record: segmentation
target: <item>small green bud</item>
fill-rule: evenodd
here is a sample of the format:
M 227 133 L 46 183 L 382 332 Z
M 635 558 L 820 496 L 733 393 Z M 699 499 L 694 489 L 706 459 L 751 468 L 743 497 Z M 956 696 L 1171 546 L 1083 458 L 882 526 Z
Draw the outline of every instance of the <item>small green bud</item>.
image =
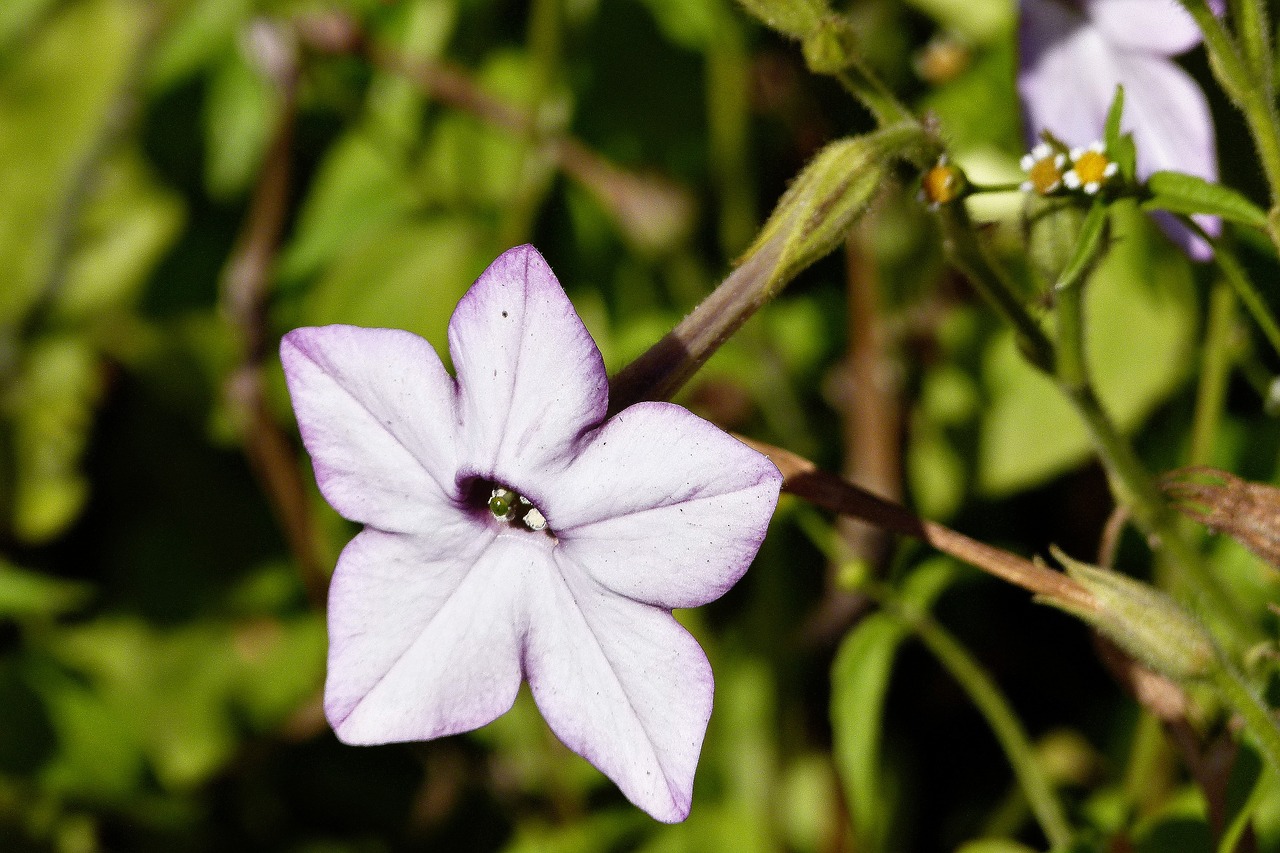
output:
M 1098 608 L 1088 611 L 1062 607 L 1087 622 L 1129 654 L 1151 669 L 1179 682 L 1183 682 L 1204 678 L 1214 669 L 1216 653 L 1213 641 L 1205 628 L 1173 599 L 1158 589 L 1122 574 L 1071 559 L 1055 548 L 1054 557 L 1065 566 L 1067 574 L 1088 590 L 1097 602 Z M 1046 599 L 1047 604 L 1063 605 Z
M 865 211 L 886 178 L 896 159 L 917 160 L 924 156 L 937 157 L 932 144 L 919 127 L 893 126 L 862 136 L 836 140 L 821 150 L 796 178 L 780 200 L 748 253 L 748 257 L 766 251 L 777 256 L 767 285 L 771 289 L 787 282 L 800 271 L 828 253 L 844 239 L 850 227 Z

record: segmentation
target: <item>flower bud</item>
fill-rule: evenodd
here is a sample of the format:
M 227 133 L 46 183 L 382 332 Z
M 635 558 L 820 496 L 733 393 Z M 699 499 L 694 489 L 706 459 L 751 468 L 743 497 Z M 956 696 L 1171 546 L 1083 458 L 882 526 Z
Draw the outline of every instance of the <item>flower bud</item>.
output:
M 837 74 L 849 67 L 858 54 L 857 39 L 850 25 L 839 17 L 827 16 L 803 39 L 802 48 L 806 63 L 811 71 L 818 74 Z
M 864 212 L 887 176 L 896 159 L 918 160 L 930 155 L 932 144 L 920 127 L 896 126 L 861 136 L 836 140 L 820 151 L 796 178 L 781 199 L 743 260 L 767 249 L 776 256 L 769 278 L 768 290 L 788 281 L 800 271 L 829 252 L 843 240 L 853 222 Z
M 1212 639 L 1205 628 L 1168 595 L 1153 587 L 1122 574 L 1071 559 L 1057 549 L 1053 549 L 1055 557 L 1065 567 L 1067 574 L 1087 589 L 1099 604 L 1095 611 L 1076 610 L 1053 601 L 1045 601 L 1074 613 L 1144 665 L 1176 681 L 1182 682 L 1203 678 L 1211 672 L 1216 654 Z
M 967 179 L 963 171 L 948 162 L 945 153 L 921 178 L 921 199 L 929 205 L 930 209 L 935 209 L 941 205 L 950 203 L 962 197 L 968 189 Z

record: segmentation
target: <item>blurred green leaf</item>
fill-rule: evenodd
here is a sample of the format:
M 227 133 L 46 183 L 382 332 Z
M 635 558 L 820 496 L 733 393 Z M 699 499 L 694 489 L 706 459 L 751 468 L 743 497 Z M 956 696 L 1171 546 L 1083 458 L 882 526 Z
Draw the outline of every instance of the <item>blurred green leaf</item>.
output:
M 41 339 L 28 350 L 15 388 L 13 420 L 15 464 L 14 533 L 29 542 L 43 542 L 55 536 L 76 518 L 89 494 L 89 483 L 80 469 L 80 460 L 90 432 L 94 408 L 102 391 L 97 356 L 83 339 L 68 336 Z
M 62 666 L 84 678 L 87 705 L 115 738 L 139 751 L 162 786 L 180 791 L 203 781 L 233 755 L 241 737 L 241 718 L 262 729 L 278 724 L 301 700 L 318 691 L 323 672 L 324 646 L 322 625 L 317 615 L 283 623 L 266 618 L 233 624 L 207 620 L 171 630 L 155 630 L 135 618 L 111 617 L 61 631 L 48 641 L 48 648 Z M 71 765 L 90 760 L 94 744 L 72 740 L 63 761 Z
M 1034 849 L 1012 840 L 999 838 L 991 838 L 989 839 L 980 839 L 967 842 L 956 849 L 956 853 L 1034 853 Z
M 907 0 L 911 5 L 933 18 L 945 29 L 958 34 L 974 45 L 990 45 L 1007 36 L 1012 32 L 1016 17 L 1014 5 L 994 0 L 922 0 Z
M 1184 378 L 1194 347 L 1196 304 L 1185 259 L 1158 243 L 1150 223 L 1137 220 L 1137 213 L 1119 206 L 1112 207 L 1116 243 L 1085 285 L 1086 351 L 1093 378 L 1104 407 L 1124 431 L 1133 431 L 1154 406 L 1167 397 Z M 978 469 L 978 487 L 988 495 L 1003 495 L 1026 488 L 1077 465 L 1091 454 L 1091 445 L 1083 424 L 1051 380 L 1034 370 L 1017 352 L 1011 334 L 1000 333 L 989 346 L 983 368 L 983 382 L 989 401 L 982 414 Z
M 832 694 L 830 707 L 834 758 L 844 787 L 859 848 L 874 852 L 885 848 L 891 815 L 882 796 L 880 748 L 883 725 L 883 711 L 897 649 L 910 633 L 899 621 L 881 613 L 873 613 L 862 620 L 842 641 L 832 668 Z M 918 566 L 903 584 L 900 596 L 904 605 L 927 610 L 955 578 L 955 565 L 946 559 L 937 557 Z
M 63 5 L 12 60 L 0 67 L 0 186 L 4 186 L 5 202 L 0 208 L 0 269 L 5 270 L 5 285 L 0 290 L 0 326 L 16 323 L 42 288 L 53 262 L 52 253 L 75 221 L 66 221 L 64 206 L 84 177 L 81 172 L 95 156 L 100 136 L 112 120 L 120 91 L 128 77 L 145 25 L 142 6 L 122 0 L 89 0 Z
M 407 212 L 412 204 L 413 196 L 405 187 L 402 166 L 395 154 L 368 130 L 357 126 L 336 142 L 326 154 L 300 212 L 295 232 L 280 256 L 280 274 L 287 282 L 294 283 L 314 275 L 356 241 Z
M 66 277 L 53 308 L 58 320 L 66 322 L 94 322 L 128 308 L 165 251 L 169 249 L 177 237 L 183 221 L 182 201 L 176 194 L 159 185 L 136 152 L 125 152 L 104 163 L 93 194 L 86 204 L 78 225 L 75 249 L 67 268 Z
M 166 29 L 148 66 L 147 82 L 153 91 L 162 91 L 180 83 L 224 55 L 233 48 L 237 29 L 246 22 L 255 5 L 253 0 L 194 0 L 188 2 L 175 23 Z
M 484 240 L 476 227 L 461 218 L 438 217 L 424 220 L 398 222 L 377 230 L 337 261 L 313 289 L 305 311 L 307 324 L 345 323 L 364 326 L 400 328 L 415 332 L 430 340 L 439 352 L 447 352 L 445 330 L 455 305 L 484 266 Z
M 204 118 L 206 138 L 205 180 L 211 196 L 224 199 L 239 195 L 248 189 L 258 172 L 273 135 L 279 112 L 279 96 L 268 78 L 249 63 L 242 49 L 234 49 L 224 54 L 213 69 L 204 106 Z
M 28 570 L 0 561 L 0 618 L 51 617 L 76 610 L 86 602 L 92 591 L 88 584 L 66 581 Z

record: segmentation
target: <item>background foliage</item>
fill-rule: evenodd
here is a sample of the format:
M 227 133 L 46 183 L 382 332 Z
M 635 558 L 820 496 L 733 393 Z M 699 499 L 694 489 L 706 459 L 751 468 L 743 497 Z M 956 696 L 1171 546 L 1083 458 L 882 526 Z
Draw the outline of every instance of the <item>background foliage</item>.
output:
M 0 850 L 68 851 L 748 851 L 925 850 L 1012 851 L 1045 844 L 984 717 L 902 620 L 878 611 L 840 580 L 874 565 L 902 580 L 901 600 L 935 615 L 1004 689 L 1090 849 L 1211 850 L 1206 800 L 1165 740 L 1142 735 L 1137 707 L 1105 672 L 1082 625 L 924 547 L 849 528 L 785 496 L 755 567 L 722 602 L 681 616 L 710 654 L 718 690 L 689 821 L 656 825 L 550 734 L 525 693 L 510 714 L 475 734 L 422 745 L 351 749 L 336 742 L 320 714 L 326 632 L 316 591 L 353 530 L 319 499 L 299 444 L 273 347 L 289 327 L 338 322 L 411 328 L 442 349 L 454 301 L 503 248 L 532 240 L 550 260 L 614 371 L 642 352 L 721 280 L 796 171 L 829 139 L 871 129 L 870 118 L 830 80 L 809 75 L 799 52 L 725 0 L 288 0 L 9 0 L 0 7 Z M 943 263 L 936 229 L 907 175 L 882 194 L 841 251 L 809 269 L 711 360 L 678 399 L 715 422 L 801 453 L 977 537 L 1017 552 L 1093 555 L 1112 502 L 1083 427 L 1050 384 L 1020 360 L 1011 335 Z M 1136 210 L 1118 215 L 1118 241 L 1089 286 L 1090 356 L 1104 402 L 1158 471 L 1185 463 L 1208 282 Z M 917 111 L 929 111 L 973 178 L 1015 181 L 1022 146 L 1013 83 L 1014 8 L 1001 0 L 863 0 L 849 7 L 871 64 Z M 1211 461 L 1258 481 L 1275 479 L 1280 427 L 1261 405 L 1272 370 L 1242 324 L 1231 344 L 1235 375 Z M 1235 543 L 1207 539 L 1214 567 L 1274 630 L 1275 575 Z M 1223 802 L 1238 810 L 1247 793 L 1259 850 L 1280 850 L 1280 786 L 1245 757 Z M 1225 176 L 1248 188 L 1254 160 L 1233 114 L 1217 103 Z M 1015 265 L 1020 200 L 1003 195 L 977 209 Z M 278 247 L 252 254 L 272 220 L 252 200 L 288 172 Z M 1275 265 L 1246 245 L 1241 251 L 1259 281 L 1275 281 Z M 1225 724 L 1212 706 L 1194 724 L 1211 743 Z M 1132 567 L 1146 572 L 1144 551 L 1126 539 Z M 1187 66 L 1207 80 L 1199 52 Z

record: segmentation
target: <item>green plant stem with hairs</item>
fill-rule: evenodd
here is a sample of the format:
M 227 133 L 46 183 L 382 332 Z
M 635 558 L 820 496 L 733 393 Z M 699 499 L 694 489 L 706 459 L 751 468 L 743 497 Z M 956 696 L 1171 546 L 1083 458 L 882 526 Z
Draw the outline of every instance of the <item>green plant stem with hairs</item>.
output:
M 1050 341 L 1014 289 L 1004 272 L 991 260 L 960 203 L 945 206 L 939 211 L 944 233 L 944 249 L 952 265 L 964 272 L 982 295 L 1015 328 L 1022 349 L 1031 362 L 1056 379 L 1059 386 L 1084 423 L 1095 450 L 1102 461 L 1117 500 L 1127 507 L 1139 528 L 1176 568 L 1188 592 L 1199 600 L 1215 624 L 1229 632 L 1238 645 L 1258 639 L 1258 629 L 1243 616 L 1179 530 L 1174 515 L 1131 446 L 1103 408 L 1088 377 L 1084 356 L 1083 309 L 1070 301 L 1083 299 L 1080 288 L 1068 288 L 1059 294 L 1057 345 Z M 1069 302 L 1064 311 L 1061 302 Z

